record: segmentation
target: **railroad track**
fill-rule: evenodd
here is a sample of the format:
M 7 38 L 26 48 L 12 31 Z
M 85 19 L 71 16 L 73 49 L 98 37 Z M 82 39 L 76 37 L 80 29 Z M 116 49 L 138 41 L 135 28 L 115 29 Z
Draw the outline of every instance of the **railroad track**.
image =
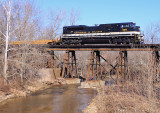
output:
M 87 50 L 87 51 L 91 50 L 110 51 L 117 51 L 121 50 L 134 51 L 150 51 L 154 49 L 159 50 L 160 50 L 160 44 L 125 44 L 127 45 L 121 44 L 108 44 L 106 45 L 46 45 L 46 48 L 50 50 L 78 50 L 83 51 Z

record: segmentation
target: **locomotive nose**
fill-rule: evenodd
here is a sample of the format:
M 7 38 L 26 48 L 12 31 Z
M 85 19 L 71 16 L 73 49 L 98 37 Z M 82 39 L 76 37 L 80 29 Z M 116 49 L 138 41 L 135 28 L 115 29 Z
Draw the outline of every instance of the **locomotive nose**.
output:
M 135 26 L 135 30 L 134 28 L 135 31 L 140 31 L 140 26 Z

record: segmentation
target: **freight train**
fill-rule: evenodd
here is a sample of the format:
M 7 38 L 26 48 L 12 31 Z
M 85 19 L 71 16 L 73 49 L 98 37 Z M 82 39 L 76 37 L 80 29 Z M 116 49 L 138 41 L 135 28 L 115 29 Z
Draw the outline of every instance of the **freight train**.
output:
M 92 26 L 81 25 L 65 26 L 63 28 L 63 35 L 59 44 L 65 44 L 70 45 L 81 44 L 79 45 L 88 44 L 142 44 L 144 43 L 144 39 L 143 36 L 140 31 L 140 27 L 135 25 L 137 24 L 133 22 L 126 22 L 124 23 L 119 23 L 103 24 Z

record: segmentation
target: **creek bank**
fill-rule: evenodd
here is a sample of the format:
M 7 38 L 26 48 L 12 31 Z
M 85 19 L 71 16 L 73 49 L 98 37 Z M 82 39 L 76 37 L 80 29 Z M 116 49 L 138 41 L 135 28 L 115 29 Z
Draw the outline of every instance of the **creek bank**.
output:
M 98 110 L 96 104 L 96 97 L 93 99 L 92 100 L 89 104 L 83 111 L 85 113 L 98 113 Z
M 93 80 L 89 81 L 81 82 L 81 86 L 80 84 L 79 88 L 92 88 L 97 89 L 97 88 L 105 86 L 105 81 L 99 80 Z
M 18 87 L 12 87 L 8 89 L 10 90 L 6 91 L 0 90 L 0 103 L 12 98 L 23 97 L 28 96 L 38 91 L 39 91 L 49 88 L 53 86 L 59 85 L 70 84 L 80 84 L 80 79 L 76 78 L 65 79 L 63 78 L 56 78 L 58 79 L 48 81 L 40 79 L 36 81 L 32 82 L 32 84 L 28 84 L 21 87 L 20 89 L 20 87 L 16 88 Z
M 160 100 L 153 96 L 149 98 L 144 95 L 138 93 L 135 91 L 139 91 L 139 89 L 135 89 L 138 87 L 134 87 L 133 84 L 129 83 L 127 83 L 127 86 L 121 85 L 123 84 L 109 86 L 99 87 L 96 88 L 98 93 L 94 99 L 93 98 L 89 105 L 85 108 L 84 113 L 111 113 L 115 112 L 119 113 L 131 113 L 135 112 L 146 113 L 159 113 L 160 109 L 159 107 L 160 105 Z
M 93 80 L 89 81 L 81 82 L 81 86 L 80 84 L 79 88 L 91 88 L 96 89 L 97 93 L 99 93 L 99 90 L 97 89 L 104 87 L 105 85 L 105 81 L 99 80 Z M 95 96 L 95 99 L 94 97 L 90 103 L 88 103 L 88 106 L 82 111 L 85 113 L 98 113 L 98 108 L 97 110 L 96 102 L 97 96 Z
M 0 88 L 0 103 L 8 99 L 13 98 L 20 97 L 24 97 L 32 94 L 33 93 L 37 92 L 38 91 L 46 89 L 56 85 L 67 84 L 76 84 L 80 83 L 80 79 L 75 78 L 67 79 L 61 78 L 60 75 L 61 70 L 58 68 L 56 68 L 53 72 L 53 68 L 41 68 L 43 69 L 39 69 L 37 73 L 39 77 L 40 78 L 35 78 L 30 81 L 30 82 L 26 84 L 22 84 L 22 86 L 19 82 L 15 82 L 15 84 L 13 85 L 3 86 L 5 87 Z

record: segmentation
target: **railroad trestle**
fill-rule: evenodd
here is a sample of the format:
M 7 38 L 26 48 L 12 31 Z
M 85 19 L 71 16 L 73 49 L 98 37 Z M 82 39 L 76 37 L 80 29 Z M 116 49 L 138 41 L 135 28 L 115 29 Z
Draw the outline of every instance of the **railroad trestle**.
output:
M 63 63 L 62 72 L 61 76 L 64 77 L 78 77 L 77 72 L 77 67 L 76 51 L 88 51 L 92 52 L 90 54 L 87 72 L 85 78 L 86 80 L 99 79 L 104 79 L 106 76 L 107 75 L 117 83 L 125 81 L 129 79 L 130 79 L 129 69 L 128 64 L 128 51 L 152 51 L 152 57 L 151 62 L 153 73 L 154 76 L 152 78 L 156 81 L 158 80 L 160 73 L 160 64 L 159 60 L 160 60 L 159 50 L 160 45 L 156 46 L 152 45 L 148 46 L 147 45 L 135 47 L 131 48 L 127 46 L 128 47 L 123 46 L 119 45 L 121 46 L 116 46 L 111 48 L 109 47 L 102 47 L 96 48 L 96 46 L 88 47 L 83 47 L 81 48 L 73 46 L 69 47 L 51 47 L 51 46 L 47 48 L 47 50 L 55 52 L 53 51 L 65 51 L 65 57 Z M 119 53 L 117 58 L 116 56 L 116 61 L 118 61 L 114 65 L 107 60 L 102 54 L 101 56 L 101 51 L 118 51 Z M 109 71 L 103 66 L 102 61 L 102 60 L 108 65 L 112 68 Z M 55 58 L 53 56 L 53 58 L 55 62 Z M 111 76 L 114 75 L 116 76 Z

